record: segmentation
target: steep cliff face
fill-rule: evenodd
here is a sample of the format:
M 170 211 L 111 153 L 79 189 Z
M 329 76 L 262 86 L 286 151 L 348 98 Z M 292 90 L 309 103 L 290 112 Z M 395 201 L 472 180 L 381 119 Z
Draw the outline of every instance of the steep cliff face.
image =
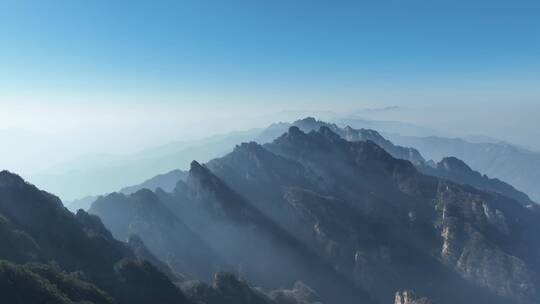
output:
M 213 160 L 206 165 L 215 175 L 226 181 L 228 185 L 242 195 L 259 210 L 279 224 L 291 234 L 299 238 L 304 238 L 312 232 L 300 223 L 292 208 L 285 199 L 281 190 L 291 186 L 311 189 L 316 188 L 318 184 L 317 175 L 307 170 L 301 164 L 274 154 L 255 143 L 251 142 L 238 145 L 233 152 L 219 159 Z
M 516 299 L 522 302 L 532 301 L 537 298 L 537 285 L 531 268 L 536 266 L 534 260 L 524 261 L 531 258 L 530 254 L 538 251 L 538 244 L 532 240 L 529 245 L 519 244 L 520 234 L 525 233 L 532 233 L 527 229 L 536 229 L 537 224 L 531 222 L 529 227 L 523 227 L 519 221 L 527 221 L 530 215 L 528 211 L 517 204 L 513 205 L 507 202 L 501 202 L 491 199 L 483 193 L 477 193 L 465 192 L 454 185 L 440 184 L 436 207 L 439 211 L 441 223 L 440 229 L 443 242 L 441 253 L 441 258 L 444 263 L 459 273 L 465 278 L 482 286 L 501 296 Z M 510 248 L 512 243 L 522 247 L 528 245 L 530 253 L 523 255 L 520 248 Z M 521 213 L 518 220 L 515 216 Z

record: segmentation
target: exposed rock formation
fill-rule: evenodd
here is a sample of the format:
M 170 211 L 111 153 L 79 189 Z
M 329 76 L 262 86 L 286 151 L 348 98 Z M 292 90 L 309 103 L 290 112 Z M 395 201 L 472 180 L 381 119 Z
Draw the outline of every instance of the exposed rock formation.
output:
M 395 304 L 433 304 L 430 300 L 424 297 L 417 296 L 413 291 L 409 290 L 403 290 L 405 291 L 400 291 L 396 292 L 395 299 Z

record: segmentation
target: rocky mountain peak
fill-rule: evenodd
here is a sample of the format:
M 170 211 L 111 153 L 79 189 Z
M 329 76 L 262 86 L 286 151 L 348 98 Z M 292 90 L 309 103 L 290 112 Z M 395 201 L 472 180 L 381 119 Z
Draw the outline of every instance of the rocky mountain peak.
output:
M 287 134 L 292 137 L 298 136 L 302 136 L 306 134 L 298 127 L 296 126 L 291 126 L 290 128 L 289 126 L 288 132 Z
M 84 228 L 88 235 L 89 234 L 100 235 L 108 239 L 113 239 L 113 237 L 109 230 L 105 227 L 101 220 L 98 216 L 90 214 L 80 208 L 76 213 L 76 217 L 79 222 Z
M 248 156 L 257 158 L 262 157 L 268 153 L 261 145 L 255 142 L 246 142 L 239 145 L 238 145 L 234 148 L 233 153 L 238 154 L 243 154 L 248 155 Z
M 204 168 L 200 163 L 195 160 L 193 160 L 190 164 L 190 172 L 197 172 L 201 170 L 204 170 Z
M 382 137 L 379 132 L 376 131 L 371 129 L 361 129 L 359 130 L 363 133 L 371 136 L 374 137 L 382 138 Z
M 449 171 L 471 172 L 473 171 L 466 163 L 459 159 L 455 157 L 444 157 L 437 165 L 439 169 L 443 169 Z
M 19 176 L 6 170 L 2 170 L 4 171 L 0 171 L 0 187 L 6 187 L 21 188 L 29 185 Z
M 194 160 L 191 164 L 187 181 L 188 184 L 193 185 L 194 182 L 202 186 L 207 187 L 211 187 L 216 183 L 216 179 L 214 175 L 210 171 L 207 167 L 202 165 L 198 162 Z
M 201 164 L 194 160 L 191 164 L 187 181 L 187 183 L 193 185 L 193 181 L 200 185 L 207 187 L 215 183 L 215 177 L 206 166 L 201 165 Z
M 302 119 L 298 120 L 294 122 L 295 125 L 300 124 L 310 124 L 312 125 L 317 123 L 319 121 L 314 118 L 314 117 L 309 116 Z
M 306 117 L 306 118 L 293 122 L 293 125 L 298 127 L 302 130 L 306 132 L 319 130 L 320 128 L 324 126 L 330 128 L 330 129 L 336 131 L 340 129 L 337 125 L 318 120 L 312 117 Z
M 370 129 L 354 129 L 349 126 L 347 126 L 347 127 L 343 129 L 344 137 L 345 138 L 352 141 L 363 140 L 370 140 L 375 142 L 378 143 L 382 141 L 387 142 L 387 140 L 381 135 L 377 131 Z
M 91 213 L 92 209 L 99 208 L 105 204 L 104 202 L 108 202 L 110 201 L 114 202 L 115 205 L 122 204 L 126 203 L 128 200 L 128 196 L 122 193 L 116 192 L 111 193 L 106 195 L 100 196 L 92 203 L 90 208 L 89 209 Z
M 342 138 L 328 127 L 326 126 L 321 126 L 318 131 L 318 133 L 322 135 L 326 138 L 333 142 L 336 141 L 342 140 Z
M 155 202 L 159 200 L 156 194 L 150 190 L 145 188 L 143 188 L 132 194 L 131 195 L 132 197 L 141 201 L 148 202 Z

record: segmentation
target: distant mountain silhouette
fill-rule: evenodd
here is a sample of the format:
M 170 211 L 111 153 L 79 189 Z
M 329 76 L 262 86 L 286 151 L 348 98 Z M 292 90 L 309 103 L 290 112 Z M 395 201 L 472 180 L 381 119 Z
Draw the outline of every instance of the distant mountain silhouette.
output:
M 490 169 L 485 166 L 490 164 L 490 160 L 482 160 L 482 152 L 477 153 L 481 161 L 488 162 L 483 164 L 454 152 L 450 149 L 436 157 L 432 157 L 432 151 L 438 145 L 421 146 L 419 150 L 412 148 L 417 146 L 404 142 L 403 146 L 391 142 L 372 128 L 384 131 L 393 139 L 392 129 L 382 122 L 365 121 L 357 118 L 340 119 L 335 115 L 332 116 L 344 128 L 309 117 L 289 123 L 276 123 L 264 129 L 257 129 L 241 132 L 233 132 L 191 142 L 178 142 L 147 150 L 135 154 L 122 156 L 103 156 L 72 162 L 42 175 L 32 176 L 31 181 L 61 196 L 71 210 L 88 209 L 90 203 L 96 199 L 98 195 L 117 191 L 130 193 L 143 188 L 154 190 L 158 186 L 168 191 L 173 187 L 179 170 L 187 170 L 192 159 L 197 159 L 203 162 L 226 155 L 237 143 L 255 141 L 262 144 L 271 142 L 285 132 L 291 126 L 296 126 L 305 132 L 316 130 L 321 126 L 325 126 L 349 141 L 371 140 L 397 158 L 406 159 L 418 166 L 426 162 L 420 153 L 426 151 L 427 158 L 440 159 L 444 157 L 456 156 L 468 163 L 471 167 L 480 172 L 507 182 L 532 195 L 536 189 L 530 181 L 538 179 L 534 175 L 536 171 L 526 167 L 536 168 L 534 158 L 517 157 L 516 166 L 524 169 L 510 172 L 505 168 L 512 168 L 513 159 L 504 158 Z M 495 146 L 505 146 L 498 142 Z M 125 185 L 138 185 L 130 188 Z M 495 191 L 496 186 L 489 189 Z M 528 176 L 522 175 L 531 172 Z
M 154 191 L 160 188 L 165 191 L 170 192 L 174 189 L 176 185 L 179 180 L 185 180 L 187 177 L 187 172 L 180 170 L 172 170 L 172 171 L 162 174 L 157 175 L 139 184 L 122 188 L 118 192 L 125 194 L 131 194 L 143 189 L 148 189 Z M 93 202 L 100 198 L 97 195 L 95 196 L 88 196 L 83 198 L 70 201 L 64 201 L 64 205 L 73 212 L 75 212 L 80 209 L 87 210 L 89 209 Z
M 172 170 L 172 171 L 162 174 L 157 175 L 154 177 L 147 180 L 140 184 L 123 188 L 119 191 L 125 194 L 131 194 L 136 192 L 142 189 L 148 189 L 154 191 L 159 188 L 167 192 L 173 191 L 176 185 L 179 180 L 184 180 L 188 177 L 188 172 L 180 170 Z
M 535 204 L 525 193 L 520 192 L 510 185 L 497 179 L 492 179 L 473 170 L 461 160 L 454 157 L 445 157 L 438 163 L 433 166 L 428 165 L 420 167 L 421 171 L 427 174 L 445 178 L 459 183 L 471 185 L 480 189 L 497 192 L 515 200 L 527 206 L 528 205 Z
M 516 200 L 525 205 L 533 204 L 534 202 L 524 193 L 517 190 L 512 186 L 500 180 L 492 179 L 475 172 L 466 164 L 462 161 L 456 158 L 444 158 L 448 161 L 453 159 L 453 163 L 462 163 L 461 165 L 451 166 L 455 170 L 450 174 L 447 167 L 443 165 L 439 166 L 430 163 L 426 161 L 419 151 L 413 148 L 396 145 L 385 138 L 375 130 L 365 129 L 354 129 L 349 126 L 341 128 L 336 125 L 317 120 L 311 117 L 293 122 L 292 124 L 281 123 L 273 125 L 264 131 L 259 137 L 259 142 L 268 142 L 272 139 L 277 138 L 276 134 L 285 132 L 290 126 L 295 126 L 305 132 L 316 130 L 323 126 L 328 128 L 348 141 L 372 141 L 384 149 L 395 158 L 408 160 L 414 164 L 418 169 L 427 174 L 445 178 L 458 183 L 467 184 L 478 188 L 484 190 L 500 193 Z M 464 169 L 459 173 L 455 171 L 458 167 Z
M 281 123 L 272 125 L 259 135 L 256 141 L 260 143 L 267 143 L 272 141 L 288 130 L 291 126 L 295 126 L 304 132 L 315 131 L 324 126 L 328 128 L 348 141 L 371 141 L 377 144 L 386 150 L 395 157 L 398 158 L 410 160 L 413 164 L 421 164 L 425 161 L 418 151 L 412 148 L 397 146 L 392 143 L 379 134 L 377 131 L 370 129 L 353 129 L 352 127 L 348 126 L 341 128 L 336 125 L 318 120 L 312 117 L 308 117 L 297 121 L 290 124 L 286 123 Z
M 64 200 L 72 201 L 84 197 L 114 192 L 128 185 L 136 185 L 154 176 L 178 169 L 187 170 L 191 161 L 195 159 L 206 161 L 226 154 L 239 142 L 250 140 L 258 135 L 261 130 L 256 129 L 240 132 L 231 132 L 199 140 L 183 142 L 175 142 L 162 146 L 145 150 L 137 153 L 125 155 L 102 155 L 78 159 L 52 168 L 29 177 L 33 183 L 59 196 Z
M 530 151 L 505 143 L 475 143 L 456 138 L 432 137 L 414 137 L 400 136 L 393 134 L 388 134 L 389 138 L 394 142 L 398 144 L 414 147 L 422 151 L 425 157 L 437 161 L 448 156 L 453 156 L 462 160 L 475 169 L 491 177 L 500 179 L 509 183 L 521 191 L 526 192 L 535 202 L 540 202 L 540 190 L 537 183 L 540 179 L 540 153 Z

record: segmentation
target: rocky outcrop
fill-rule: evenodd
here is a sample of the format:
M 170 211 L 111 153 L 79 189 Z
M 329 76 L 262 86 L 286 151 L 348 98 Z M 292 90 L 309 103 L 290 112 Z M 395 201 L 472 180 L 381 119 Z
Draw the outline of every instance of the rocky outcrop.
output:
M 187 281 L 179 284 L 180 288 L 192 299 L 197 303 L 214 304 L 323 304 L 317 294 L 308 286 L 301 282 L 295 283 L 292 289 L 280 289 L 271 291 L 268 294 L 259 288 L 252 286 L 244 280 L 238 278 L 231 273 L 221 272 L 215 275 L 211 285 L 200 281 Z
M 277 303 L 282 304 L 323 304 L 322 300 L 316 292 L 308 286 L 302 282 L 296 282 L 292 289 L 284 289 L 271 291 L 269 294 L 270 298 Z
M 413 291 L 409 290 L 402 290 L 404 291 L 400 291 L 396 292 L 394 304 L 433 304 L 432 301 L 427 298 L 416 295 Z
M 533 276 L 523 260 L 506 252 L 495 243 L 487 239 L 484 233 L 499 234 L 499 239 L 509 235 L 510 231 L 503 211 L 498 209 L 488 202 L 479 194 L 473 194 L 465 192 L 451 185 L 443 184 L 440 188 L 439 200 L 437 207 L 441 212 L 441 237 L 443 241 L 441 252 L 441 260 L 465 278 L 478 285 L 488 289 L 500 296 L 519 300 L 523 302 L 531 301 L 537 297 L 536 287 Z
M 517 257 L 505 253 L 495 246 L 489 244 L 485 238 L 471 227 L 467 226 L 465 233 L 469 236 L 455 266 L 456 271 L 465 278 L 475 283 L 492 291 L 498 295 L 512 299 L 518 299 L 523 302 L 534 301 L 537 295 L 533 276 L 524 261 Z

